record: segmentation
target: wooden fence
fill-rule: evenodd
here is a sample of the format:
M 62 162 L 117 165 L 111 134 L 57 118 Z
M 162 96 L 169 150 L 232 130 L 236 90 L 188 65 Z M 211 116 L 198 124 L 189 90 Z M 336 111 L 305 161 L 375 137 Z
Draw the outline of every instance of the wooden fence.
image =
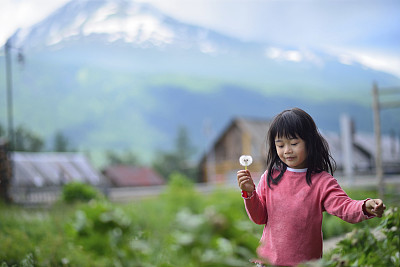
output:
M 38 187 L 12 187 L 9 192 L 12 199 L 13 203 L 26 206 L 44 205 L 48 205 L 60 200 L 62 192 L 62 187 L 58 186 Z M 126 202 L 156 196 L 165 191 L 166 185 L 160 186 L 132 187 L 97 187 L 97 189 L 105 195 L 111 202 Z M 209 184 L 197 184 L 195 189 L 199 192 L 204 193 L 212 192 L 216 188 L 215 185 Z M 227 189 L 231 187 L 228 186 Z
M 11 196 L 12 202 L 16 204 L 29 205 L 35 205 L 50 204 L 56 202 L 60 197 L 62 188 L 57 186 L 52 186 L 50 187 L 44 187 L 40 188 L 32 187 L 11 187 L 9 190 L 9 195 Z

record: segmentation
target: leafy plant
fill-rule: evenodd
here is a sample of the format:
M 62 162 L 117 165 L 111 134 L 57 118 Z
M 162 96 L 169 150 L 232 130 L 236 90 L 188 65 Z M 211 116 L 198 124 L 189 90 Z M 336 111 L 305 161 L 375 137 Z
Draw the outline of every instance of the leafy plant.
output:
M 17 267 L 15 266 L 24 267 L 33 267 L 35 266 L 34 263 L 33 255 L 30 253 L 28 254 L 27 254 L 25 258 L 22 259 L 19 265 L 13 264 L 15 265 L 10 266 L 5 262 L 3 261 L 0 266 L 1 267 Z
M 70 203 L 81 201 L 85 202 L 94 199 L 100 198 L 101 196 L 100 192 L 90 185 L 82 183 L 83 182 L 71 182 L 63 186 L 62 194 L 62 198 L 65 202 Z
M 227 218 L 226 214 L 220 212 L 217 207 L 209 206 L 201 214 L 194 214 L 187 209 L 182 209 L 177 215 L 174 223 L 175 227 L 171 234 L 173 241 L 173 247 L 178 259 L 182 261 L 186 258 L 186 264 L 196 263 L 196 266 L 245 266 L 249 265 L 249 259 L 255 257 L 255 246 L 258 242 L 256 237 L 248 234 L 246 230 L 250 227 L 251 222 L 247 220 L 243 220 L 239 222 L 230 222 Z M 242 242 L 245 238 L 251 242 Z M 185 264 L 180 265 L 185 267 Z
M 346 236 L 346 238 L 339 242 L 336 248 L 329 254 L 319 261 L 313 264 L 306 264 L 303 266 L 333 267 L 344 266 L 358 266 L 363 267 L 372 266 L 377 267 L 396 266 L 400 266 L 400 210 L 396 207 L 392 207 L 386 211 L 383 219 L 378 227 L 371 231 L 371 228 L 366 227 L 361 229 L 356 228 Z
M 106 257 L 110 263 L 114 260 L 123 261 L 129 251 L 127 249 L 131 235 L 131 219 L 125 214 L 123 210 L 114 206 L 110 203 L 105 201 L 93 201 L 83 206 L 75 212 L 75 215 L 72 221 L 66 225 L 66 232 L 75 244 L 81 247 L 85 251 L 93 254 L 97 257 Z

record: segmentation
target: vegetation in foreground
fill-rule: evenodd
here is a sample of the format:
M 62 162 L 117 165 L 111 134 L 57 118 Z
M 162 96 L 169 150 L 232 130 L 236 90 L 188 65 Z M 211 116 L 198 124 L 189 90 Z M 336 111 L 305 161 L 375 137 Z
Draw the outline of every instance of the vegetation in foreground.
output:
M 123 204 L 117 204 L 107 201 L 104 197 L 83 185 L 76 184 L 64 187 L 63 199 L 49 209 L 25 209 L 21 207 L 0 205 L 0 266 L 141 266 L 158 266 L 162 267 L 177 266 L 253 266 L 248 260 L 256 257 L 255 252 L 263 227 L 256 225 L 249 220 L 245 212 L 240 194 L 235 190 L 219 190 L 209 195 L 198 194 L 192 182 L 179 173 L 173 173 L 166 191 L 159 197 Z M 383 219 L 376 219 L 353 225 L 343 222 L 332 216 L 325 216 L 323 227 L 325 237 L 351 232 L 334 250 L 319 261 L 307 264 L 306 266 L 394 266 L 399 263 L 399 244 L 400 210 L 394 207 L 399 203 L 393 196 L 387 195 L 396 202 L 388 204 L 388 211 Z M 349 196 L 361 199 L 366 195 L 374 197 L 375 191 L 367 191 L 350 190 Z M 376 226 L 383 234 L 385 238 L 372 236 L 371 229 Z

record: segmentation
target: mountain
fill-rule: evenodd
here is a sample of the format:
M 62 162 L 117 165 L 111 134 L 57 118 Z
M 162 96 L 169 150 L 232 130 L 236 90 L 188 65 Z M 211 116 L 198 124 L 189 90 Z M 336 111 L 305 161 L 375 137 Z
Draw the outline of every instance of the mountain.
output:
M 205 53 L 221 53 L 226 52 L 227 46 L 232 46 L 235 40 L 204 28 L 181 23 L 173 18 L 165 15 L 149 4 L 123 0 L 73 0 L 33 27 L 18 31 L 14 39 L 14 44 L 29 49 L 41 49 L 51 46 L 55 48 L 64 47 L 67 42 L 82 41 L 82 40 L 112 44 L 124 43 L 139 48 L 155 48 L 162 49 L 173 46 L 182 49 L 188 49 L 195 47 Z
M 197 158 L 234 116 L 247 116 L 269 118 L 287 107 L 299 106 L 310 112 L 321 129 L 338 131 L 339 115 L 345 112 L 355 118 L 357 130 L 372 131 L 371 90 L 373 80 L 380 86 L 390 86 L 400 84 L 400 79 L 389 74 L 368 69 L 356 64 L 350 65 L 341 63 L 340 59 L 321 51 L 301 50 L 291 47 L 280 47 L 275 45 L 245 42 L 202 27 L 186 24 L 162 13 L 150 5 L 126 0 L 73 0 L 36 25 L 17 31 L 11 40 L 14 47 L 22 47 L 25 58 L 24 66 L 13 64 L 15 124 L 24 124 L 50 142 L 55 131 L 62 131 L 81 151 L 89 151 L 99 166 L 105 150 L 131 150 L 140 155 L 144 162 L 149 162 L 158 151 L 172 148 L 178 126 L 185 126 L 189 131 L 192 141 L 198 148 Z M 382 116 L 384 122 L 382 126 L 386 132 L 400 123 L 400 116 L 391 111 L 385 111 Z M 213 134 L 209 136 L 204 135 L 204 127 L 209 124 L 213 127 Z M 0 122 L 6 123 L 6 115 L 0 113 Z M 6 106 L 5 97 L 0 97 L 0 106 Z M 5 76 L 0 76 L 0 84 L 5 84 Z M 4 73 L 3 64 L 0 71 Z

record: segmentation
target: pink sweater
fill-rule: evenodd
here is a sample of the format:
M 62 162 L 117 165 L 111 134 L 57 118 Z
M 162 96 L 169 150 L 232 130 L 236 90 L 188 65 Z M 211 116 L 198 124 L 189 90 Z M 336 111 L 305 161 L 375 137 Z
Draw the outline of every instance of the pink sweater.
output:
M 305 261 L 321 258 L 323 241 L 321 227 L 322 229 L 323 210 L 350 223 L 356 223 L 372 217 L 364 214 L 362 207 L 365 200 L 358 201 L 350 199 L 339 185 L 335 178 L 325 171 L 312 175 L 312 186 L 308 185 L 305 178 L 307 172 L 295 172 L 287 170 L 278 185 L 271 185 L 272 191 L 267 184 L 267 171 L 263 174 L 257 187 L 250 198 L 244 200 L 247 213 L 251 220 L 257 224 L 265 224 L 260 244 L 257 250 L 257 254 L 261 259 L 265 259 L 271 264 L 276 265 L 293 266 Z

